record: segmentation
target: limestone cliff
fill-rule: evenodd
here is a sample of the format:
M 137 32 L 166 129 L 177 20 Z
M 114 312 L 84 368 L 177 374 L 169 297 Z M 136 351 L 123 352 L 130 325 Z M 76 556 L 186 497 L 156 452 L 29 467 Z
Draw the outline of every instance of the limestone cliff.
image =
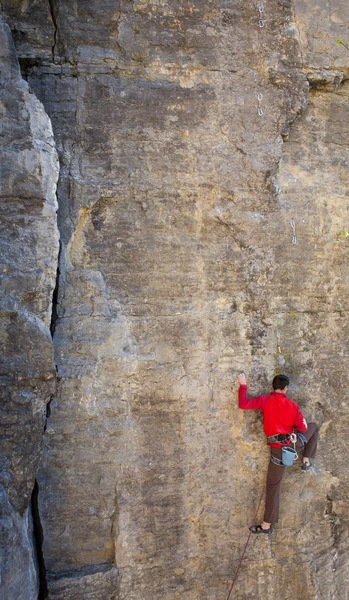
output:
M 34 0 L 4 0 L 1 7 L 13 35 L 23 76 L 51 119 L 60 163 L 58 220 L 62 246 L 52 324 L 58 387 L 50 404 L 37 487 L 45 575 L 40 594 L 51 599 L 95 600 L 225 600 L 264 480 L 268 458 L 259 415 L 237 410 L 235 375 L 244 369 L 254 394 L 267 389 L 275 372 L 286 372 L 293 380 L 289 395 L 299 402 L 306 416 L 322 425 L 316 475 L 304 474 L 296 467 L 287 471 L 282 490 L 281 518 L 272 540 L 253 539 L 234 591 L 234 599 L 279 597 L 307 600 L 343 600 L 348 597 L 348 474 L 344 449 L 348 423 L 348 275 L 349 51 L 335 40 L 349 40 L 349 7 L 343 0 L 266 0 L 262 11 L 254 0 Z M 57 242 L 42 271 L 50 280 L 43 310 L 50 312 Z M 14 510 L 20 510 L 31 489 L 18 481 L 9 496 Z M 43 366 L 52 356 L 41 339 L 30 338 Z M 22 179 L 20 193 L 32 196 L 30 179 Z M 41 240 L 42 231 L 33 230 L 32 243 Z M 12 461 L 22 453 L 12 446 Z M 32 209 L 24 202 L 25 219 Z M 12 436 L 21 435 L 14 422 Z M 33 260 L 29 256 L 28 283 Z

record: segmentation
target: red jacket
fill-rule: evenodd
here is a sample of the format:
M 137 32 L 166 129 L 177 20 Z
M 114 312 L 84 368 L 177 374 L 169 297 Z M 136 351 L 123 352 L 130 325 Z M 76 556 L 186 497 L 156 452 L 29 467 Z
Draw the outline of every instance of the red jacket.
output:
M 239 408 L 244 409 L 259 409 L 263 411 L 264 431 L 267 437 L 278 434 L 285 434 L 290 433 L 295 429 L 304 432 L 307 430 L 307 424 L 305 419 L 300 410 L 299 406 L 294 401 L 289 399 L 283 393 L 275 392 L 251 398 L 247 398 L 247 385 L 241 385 L 238 390 Z M 269 446 L 282 447 L 281 443 L 270 443 Z

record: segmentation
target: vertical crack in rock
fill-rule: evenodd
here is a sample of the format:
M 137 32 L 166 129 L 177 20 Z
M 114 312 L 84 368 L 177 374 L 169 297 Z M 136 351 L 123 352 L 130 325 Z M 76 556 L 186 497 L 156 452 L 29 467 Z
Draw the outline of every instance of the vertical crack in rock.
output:
M 48 597 L 48 586 L 46 574 L 46 568 L 43 547 L 44 538 L 40 515 L 39 504 L 39 486 L 37 480 L 35 482 L 32 497 L 32 509 L 34 536 L 37 558 L 39 581 L 39 589 L 38 600 L 46 600 Z M 52 340 L 53 340 L 58 318 L 58 305 L 59 289 L 61 252 L 62 246 L 61 241 L 59 241 L 59 250 L 57 260 L 56 284 L 52 294 L 51 317 L 50 329 Z M 46 433 L 48 420 L 51 414 L 51 405 L 54 395 L 52 395 L 46 405 L 46 411 L 44 427 L 44 434 Z M 57 373 L 57 364 L 55 360 L 55 367 Z
M 53 394 L 50 398 L 50 399 L 46 405 L 46 412 L 44 428 L 44 433 L 46 432 L 47 426 L 47 422 L 50 417 L 51 413 L 51 403 L 54 397 L 54 395 Z
M 57 265 L 56 282 L 52 297 L 51 320 L 50 327 L 50 331 L 53 339 L 56 327 L 56 323 L 58 319 L 58 305 L 59 289 L 60 269 L 60 265 L 61 253 L 62 245 L 60 240 L 59 245 L 59 251 L 57 261 Z
M 56 15 L 55 8 L 54 0 L 48 0 L 50 11 L 51 16 L 54 27 L 54 36 L 52 48 L 52 59 L 55 64 L 55 50 L 57 42 L 57 37 L 58 27 Z
M 46 569 L 43 551 L 43 530 L 40 517 L 39 506 L 39 486 L 37 480 L 35 480 L 34 489 L 33 489 L 31 506 L 32 508 L 33 525 L 34 537 L 37 559 L 39 580 L 39 589 L 38 600 L 45 600 L 48 596 L 48 589 L 46 575 Z

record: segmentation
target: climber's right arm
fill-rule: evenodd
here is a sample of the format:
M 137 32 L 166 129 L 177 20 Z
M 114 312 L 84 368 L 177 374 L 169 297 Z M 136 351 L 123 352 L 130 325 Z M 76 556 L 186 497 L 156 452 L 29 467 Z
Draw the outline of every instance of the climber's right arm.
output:
M 251 398 L 247 398 L 247 383 L 245 375 L 241 374 L 237 378 L 240 385 L 239 387 L 238 394 L 239 408 L 247 410 L 262 409 L 265 403 L 269 396 L 263 395 Z

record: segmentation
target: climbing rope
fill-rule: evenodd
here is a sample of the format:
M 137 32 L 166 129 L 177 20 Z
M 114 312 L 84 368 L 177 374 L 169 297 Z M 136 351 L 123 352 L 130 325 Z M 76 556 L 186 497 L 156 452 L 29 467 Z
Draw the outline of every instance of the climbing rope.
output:
M 248 537 L 244 548 L 234 577 L 232 582 L 231 587 L 226 600 L 230 600 L 231 594 L 233 590 L 235 583 L 237 579 L 240 568 L 246 552 L 252 533 L 253 532 L 249 531 Z M 255 526 L 256 524 L 257 519 L 259 510 L 264 494 L 266 486 L 266 481 L 265 483 L 262 490 L 262 491 L 258 504 L 253 520 L 253 522 L 251 526 Z

